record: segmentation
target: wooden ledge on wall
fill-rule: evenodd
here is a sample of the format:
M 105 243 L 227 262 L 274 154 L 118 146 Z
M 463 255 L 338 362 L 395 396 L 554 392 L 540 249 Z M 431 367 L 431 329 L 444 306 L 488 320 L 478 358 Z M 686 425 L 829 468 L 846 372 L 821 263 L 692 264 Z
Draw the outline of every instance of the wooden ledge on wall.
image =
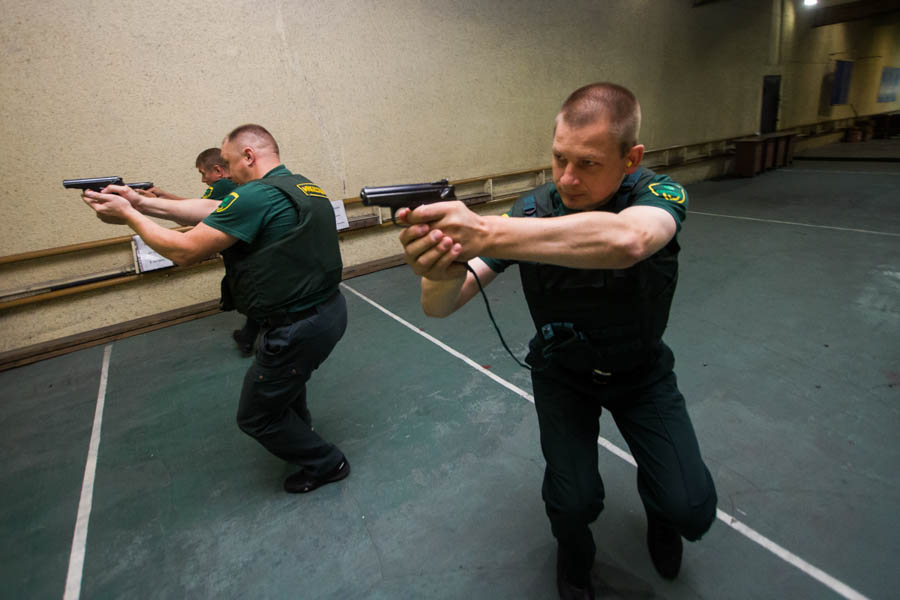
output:
M 9 369 L 124 338 L 200 318 L 220 312 L 218 300 L 213 300 L 124 322 L 42 343 L 0 353 L 0 372 Z
M 180 308 L 69 336 L 0 353 L 0 371 L 6 370 L 125 338 L 220 313 L 219 300 L 211 300 Z M 342 278 L 344 280 L 404 264 L 404 257 L 400 254 L 344 268 Z

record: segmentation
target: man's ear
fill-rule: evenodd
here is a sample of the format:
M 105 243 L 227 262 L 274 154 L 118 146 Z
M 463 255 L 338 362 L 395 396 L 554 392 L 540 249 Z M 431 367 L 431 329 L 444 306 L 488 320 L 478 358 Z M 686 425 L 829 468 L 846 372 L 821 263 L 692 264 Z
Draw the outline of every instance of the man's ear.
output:
M 241 152 L 242 154 L 242 160 L 246 161 L 247 166 L 249 167 L 254 165 L 257 159 L 255 151 L 253 148 L 248 146 L 243 148 Z
M 643 157 L 645 147 L 640 144 L 632 147 L 627 153 L 625 158 L 626 162 L 626 173 L 630 175 L 638 170 Z

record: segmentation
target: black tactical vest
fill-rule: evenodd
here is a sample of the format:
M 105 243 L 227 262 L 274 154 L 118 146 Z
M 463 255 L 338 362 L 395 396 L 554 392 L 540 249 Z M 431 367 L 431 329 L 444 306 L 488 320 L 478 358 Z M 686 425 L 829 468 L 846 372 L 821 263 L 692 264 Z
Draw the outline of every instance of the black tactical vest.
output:
M 320 303 L 333 294 L 342 278 L 342 263 L 336 231 L 334 211 L 328 198 L 307 196 L 298 187 L 312 182 L 299 175 L 279 175 L 261 178 L 258 182 L 278 189 L 287 195 L 297 209 L 298 219 L 296 227 L 277 241 L 258 248 L 240 241 L 222 252 L 226 269 L 222 287 L 223 310 L 235 308 L 240 312 L 258 320 Z
M 595 356 L 589 358 L 592 368 L 613 372 L 633 369 L 649 361 L 658 349 L 665 328 L 677 280 L 677 256 L 680 248 L 674 237 L 665 247 L 652 256 L 627 269 L 578 269 L 539 263 L 519 262 L 522 285 L 537 332 L 537 347 L 548 344 L 546 324 L 564 324 L 588 340 Z M 553 215 L 552 193 L 555 189 L 551 182 L 532 191 L 533 201 L 526 197 L 517 203 L 511 216 L 549 217 Z M 629 178 L 609 204 L 608 210 L 618 213 L 635 201 L 636 193 L 653 180 L 654 172 L 642 168 L 633 178 Z M 587 357 L 572 357 L 580 362 Z

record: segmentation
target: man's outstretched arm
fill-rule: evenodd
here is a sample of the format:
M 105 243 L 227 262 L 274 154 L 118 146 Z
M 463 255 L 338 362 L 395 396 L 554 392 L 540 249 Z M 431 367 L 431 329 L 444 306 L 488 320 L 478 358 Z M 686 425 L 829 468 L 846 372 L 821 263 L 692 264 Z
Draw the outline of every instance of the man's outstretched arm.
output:
M 237 238 L 201 223 L 189 231 L 185 232 L 176 231 L 162 226 L 143 214 L 133 206 L 129 199 L 114 193 L 98 193 L 87 191 L 83 197 L 85 203 L 89 206 L 102 218 L 109 218 L 128 225 L 155 251 L 182 266 L 196 263 L 221 251 L 235 243 Z M 192 201 L 165 201 L 180 204 Z
M 202 199 L 182 199 L 176 200 L 165 198 L 142 195 L 126 186 L 112 186 L 104 187 L 103 194 L 116 194 L 127 200 L 136 210 L 145 215 L 170 220 L 182 225 L 195 225 L 215 210 L 220 203 L 220 200 Z M 99 198 L 100 194 L 93 192 L 84 194 L 90 198 Z
M 618 213 L 592 211 L 547 218 L 509 218 L 477 215 L 460 202 L 444 202 L 422 206 L 407 215 L 408 222 L 427 226 L 450 238 L 462 248 L 458 258 L 467 259 L 476 256 L 489 256 L 493 258 L 537 262 L 584 269 L 627 268 L 657 252 L 670 241 L 677 231 L 676 219 L 666 210 L 652 206 L 632 206 Z

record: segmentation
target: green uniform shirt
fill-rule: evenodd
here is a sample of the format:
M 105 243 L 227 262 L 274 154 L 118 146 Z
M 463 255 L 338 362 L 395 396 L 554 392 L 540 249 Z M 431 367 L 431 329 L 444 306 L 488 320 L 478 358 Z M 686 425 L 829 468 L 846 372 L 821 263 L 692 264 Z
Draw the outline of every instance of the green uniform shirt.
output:
M 225 197 L 217 208 L 201 222 L 230 235 L 252 246 L 263 246 L 281 238 L 297 224 L 297 213 L 291 200 L 276 188 L 262 184 L 256 180 L 237 187 Z M 263 176 L 292 174 L 284 165 L 280 165 Z
M 289 197 L 274 187 L 255 180 L 239 186 L 227 195 L 216 209 L 201 221 L 207 225 L 237 238 L 236 244 L 247 244 L 248 248 L 242 249 L 242 253 L 252 253 L 279 240 L 293 231 L 298 223 L 297 210 Z M 290 279 L 295 276 L 296 264 L 273 264 L 269 266 L 273 270 L 285 270 L 284 277 Z M 283 164 L 267 172 L 264 176 L 293 175 Z M 299 311 L 311 305 L 309 301 L 300 301 L 298 304 L 284 308 L 288 312 Z M 335 229 L 324 231 L 313 231 L 310 235 L 336 237 Z M 313 304 L 322 298 L 315 298 Z
M 222 200 L 238 186 L 230 178 L 221 178 L 209 186 L 202 197 L 204 199 Z
M 607 203 L 595 210 L 611 212 L 616 207 L 621 195 L 630 195 L 635 199 L 627 206 L 653 206 L 664 209 L 672 215 L 676 222 L 676 235 L 681 229 L 685 218 L 688 201 L 687 193 L 682 186 L 673 181 L 666 175 L 657 174 L 650 170 L 641 168 L 630 176 L 626 177 L 619 189 Z M 551 196 L 553 207 L 553 216 L 561 216 L 583 212 L 567 208 L 563 203 L 558 192 L 553 185 Z M 480 257 L 493 271 L 499 273 L 519 261 Z M 511 216 L 512 208 L 506 215 Z

